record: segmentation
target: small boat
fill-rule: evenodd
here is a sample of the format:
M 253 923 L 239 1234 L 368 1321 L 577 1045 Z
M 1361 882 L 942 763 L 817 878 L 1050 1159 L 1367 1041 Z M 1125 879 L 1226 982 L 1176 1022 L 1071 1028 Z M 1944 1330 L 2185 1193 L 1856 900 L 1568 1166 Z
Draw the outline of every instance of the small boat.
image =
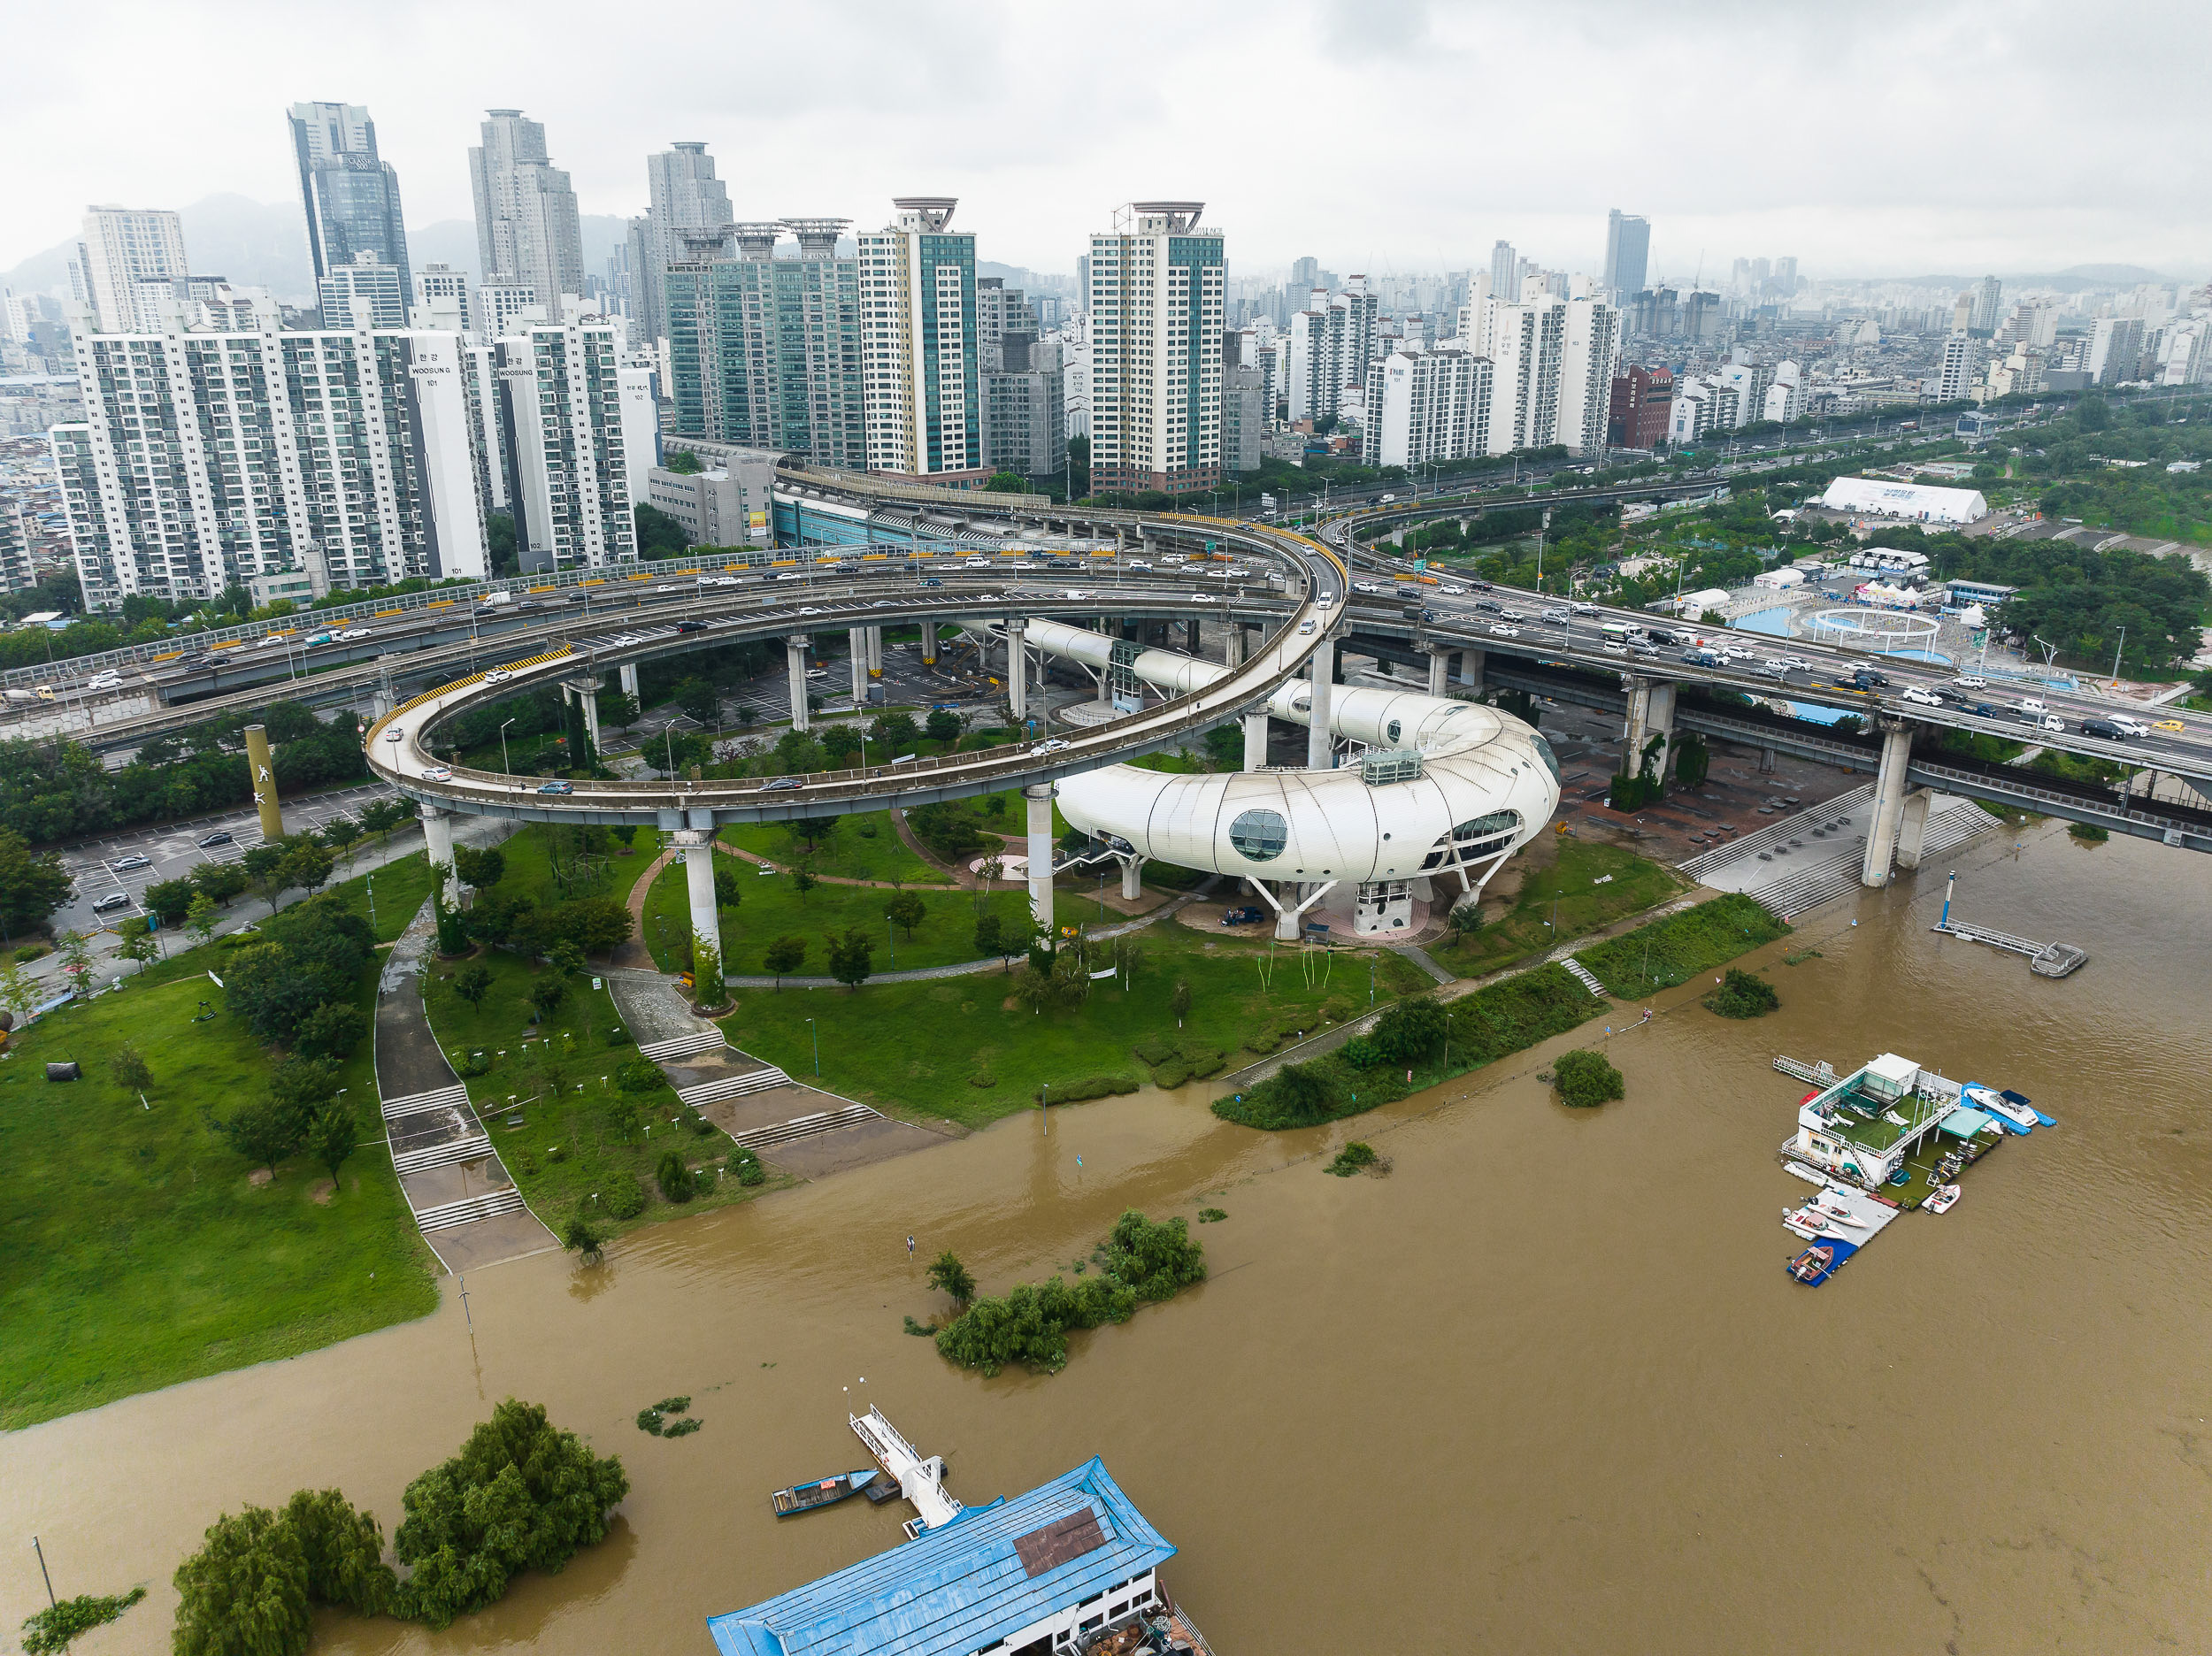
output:
M 1869 1228 L 1869 1222 L 1855 1215 L 1840 1203 L 1830 1200 L 1813 1203 L 1808 1211 L 1817 1214 L 1832 1222 L 1857 1228 Z
M 1833 1247 L 1822 1244 L 1808 1248 L 1790 1261 L 1787 1269 L 1798 1281 L 1817 1284 L 1833 1266 L 1835 1256 Z
M 774 1491 L 771 1498 L 772 1513 L 780 1518 L 803 1513 L 842 1500 L 864 1491 L 882 1475 L 874 1469 L 867 1469 L 840 1475 Z
M 1924 1211 L 1941 1215 L 1955 1203 L 1961 1192 L 1956 1184 L 1946 1184 L 1937 1188 L 1922 1204 Z
M 2010 1131 L 2024 1135 L 2031 1132 L 2038 1123 L 2037 1112 L 2024 1103 L 2015 1103 L 2009 1094 L 1970 1082 L 1962 1089 L 1962 1093 L 1975 1108 L 1999 1119 Z
M 2057 1124 L 2055 1118 L 2038 1109 L 2034 1109 L 2030 1100 L 2026 1097 L 2011 1089 L 2003 1089 L 2001 1095 L 2009 1101 L 2024 1108 L 2029 1108 L 2039 1125 L 2052 1127 Z
M 1818 1210 L 1809 1207 L 1802 1209 L 1784 1209 L 1783 1221 L 1787 1226 L 1809 1231 L 1821 1231 L 1828 1229 L 1828 1221 Z
M 1797 1162 L 1786 1159 L 1783 1163 L 1783 1169 L 1786 1172 L 1805 1181 L 1825 1186 L 1829 1181 L 1827 1175 Z

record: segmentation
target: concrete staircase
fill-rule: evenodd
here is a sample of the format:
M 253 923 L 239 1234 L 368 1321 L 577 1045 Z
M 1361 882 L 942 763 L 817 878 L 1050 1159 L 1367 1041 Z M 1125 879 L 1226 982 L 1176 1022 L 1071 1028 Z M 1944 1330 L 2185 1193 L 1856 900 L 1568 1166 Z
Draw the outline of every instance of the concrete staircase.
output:
M 639 1054 L 655 1062 L 664 1062 L 718 1049 L 725 1046 L 724 1039 L 719 1030 L 710 1030 L 643 1045 L 638 1048 Z
M 1566 956 L 1559 962 L 1584 985 L 1594 997 L 1601 1000 L 1608 998 L 1608 993 L 1601 982 L 1572 956 Z
M 471 1108 L 465 1087 L 457 1083 L 449 1086 L 397 1098 L 380 1100 L 382 1117 L 388 1121 L 440 1108 L 454 1108 L 468 1113 Z
M 880 1119 L 879 1113 L 864 1105 L 854 1104 L 834 1111 L 823 1112 L 732 1135 L 737 1144 L 756 1150 Z
M 678 1096 L 684 1103 L 694 1108 L 791 1084 L 793 1079 L 779 1067 L 766 1066 L 760 1069 L 716 1079 L 678 1089 Z
M 488 1134 L 475 1133 L 460 1138 L 413 1150 L 396 1153 L 393 1159 L 396 1170 L 402 1175 L 419 1172 L 434 1168 L 478 1159 L 494 1154 Z
M 414 1211 L 419 1228 L 426 1233 L 525 1209 L 526 1206 L 518 1189 L 511 1184 L 488 1193 Z

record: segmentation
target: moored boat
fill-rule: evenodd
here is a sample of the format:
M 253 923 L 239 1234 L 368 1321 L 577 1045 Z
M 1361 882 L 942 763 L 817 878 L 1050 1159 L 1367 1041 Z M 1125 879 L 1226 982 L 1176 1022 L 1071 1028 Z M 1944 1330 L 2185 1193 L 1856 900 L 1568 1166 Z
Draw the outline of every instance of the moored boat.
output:
M 1833 1223 L 1861 1229 L 1870 1229 L 1869 1222 L 1854 1215 L 1842 1203 L 1832 1200 L 1819 1200 L 1810 1205 L 1809 1210 Z
M 1948 1210 L 1957 1200 L 1961 1193 L 1960 1187 L 1955 1184 L 1947 1184 L 1937 1188 L 1921 1205 L 1924 1211 L 1939 1215 Z
M 1962 1089 L 1963 1095 L 1973 1107 L 2001 1120 L 2012 1131 L 2024 1135 L 2032 1131 L 2038 1123 L 2038 1113 L 2024 1102 L 2016 1103 L 2008 1093 L 1969 1082 Z
M 842 1474 L 774 1491 L 771 1496 L 772 1510 L 778 1518 L 793 1515 L 841 1501 L 860 1492 L 883 1475 L 874 1469 L 866 1469 Z
M 1801 1283 L 1818 1284 L 1834 1264 L 1835 1253 L 1832 1247 L 1824 1243 L 1807 1248 L 1789 1262 L 1788 1269 L 1790 1274 Z

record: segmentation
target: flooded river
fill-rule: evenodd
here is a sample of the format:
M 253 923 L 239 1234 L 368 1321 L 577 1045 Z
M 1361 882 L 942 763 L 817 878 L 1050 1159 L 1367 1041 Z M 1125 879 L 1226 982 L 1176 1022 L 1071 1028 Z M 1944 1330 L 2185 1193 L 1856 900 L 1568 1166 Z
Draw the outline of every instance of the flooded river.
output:
M 1544 1053 L 1327 1131 L 1265 1138 L 1216 1122 L 1196 1087 L 1014 1120 L 967 1140 L 644 1235 L 594 1271 L 556 1255 L 480 1273 L 434 1317 L 293 1361 L 185 1385 L 0 1438 L 0 1621 L 10 1628 L 42 1598 L 27 1537 L 38 1532 L 63 1593 L 150 1585 L 150 1599 L 79 1652 L 166 1650 L 173 1568 L 219 1509 L 334 1484 L 394 1524 L 402 1487 L 505 1394 L 534 1398 L 628 1466 L 634 1487 L 608 1544 L 445 1633 L 326 1617 L 319 1651 L 707 1653 L 703 1622 L 895 1543 L 903 1507 L 853 1504 L 780 1524 L 766 1512 L 770 1488 L 864 1463 L 845 1417 L 877 1402 L 972 1501 L 1022 1491 L 1097 1453 L 1181 1553 L 1165 1577 L 1223 1654 L 1341 1650 L 1572 1652 L 2194 1650 L 2212 1645 L 2212 1124 L 2207 1119 L 2212 863 L 2130 840 L 2084 849 L 2053 825 L 1991 836 L 1960 856 L 1963 916 L 2092 951 L 2075 979 L 2038 980 L 2022 960 L 1931 934 L 1942 873 L 1824 908 L 1770 952 L 1784 1009 L 1745 1025 L 1717 1021 L 1678 991 L 1651 1024 L 1610 1039 L 1629 1096 L 1597 1113 L 1566 1112 L 1534 1078 Z M 1774 1163 L 1802 1088 L 1770 1068 L 1776 1051 L 1849 1067 L 1884 1049 L 2024 1092 L 2061 1121 L 1974 1167 L 1950 1215 L 1907 1215 L 1819 1291 L 1787 1281 L 1781 1207 L 1807 1190 Z M 1203 1200 L 1231 1216 L 1203 1228 L 1212 1280 L 1123 1327 L 1079 1337 L 1066 1373 L 986 1381 L 951 1370 L 900 1321 L 936 1308 L 903 1245 L 958 1251 L 990 1292 L 1083 1254 L 1123 1208 L 1191 1214 Z M 1388 1178 L 1324 1177 L 1315 1154 L 1359 1135 L 1395 1163 Z M 634 1430 L 639 1407 L 687 1392 L 705 1430 L 669 1443 Z

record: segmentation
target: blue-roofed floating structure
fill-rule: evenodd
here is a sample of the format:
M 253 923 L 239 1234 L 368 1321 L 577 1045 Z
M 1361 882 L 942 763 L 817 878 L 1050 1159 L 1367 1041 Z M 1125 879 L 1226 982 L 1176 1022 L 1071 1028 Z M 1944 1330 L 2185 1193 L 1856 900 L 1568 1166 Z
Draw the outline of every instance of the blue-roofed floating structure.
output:
M 1177 1551 L 1142 1516 L 1096 1457 L 1021 1497 L 964 1509 L 953 1519 L 892 1550 L 747 1609 L 709 1618 L 708 1628 L 722 1656 L 861 1656 L 862 1652 L 900 1652 L 902 1656 L 1049 1656 L 1079 1650 L 1102 1630 L 1140 1615 L 1164 1618 L 1171 1608 L 1156 1572 Z M 1178 1616 L 1175 1635 L 1195 1651 L 1206 1647 Z

